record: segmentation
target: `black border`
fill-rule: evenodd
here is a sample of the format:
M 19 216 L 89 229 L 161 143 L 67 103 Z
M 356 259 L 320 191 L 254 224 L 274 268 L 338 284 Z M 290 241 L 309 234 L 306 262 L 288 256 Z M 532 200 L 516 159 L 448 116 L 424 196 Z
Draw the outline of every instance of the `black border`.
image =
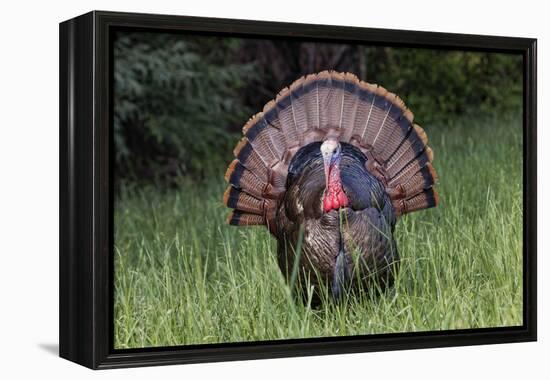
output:
M 536 280 L 536 39 L 394 30 L 178 16 L 93 11 L 60 24 L 60 294 L 60 356 L 93 369 L 314 355 L 516 342 L 535 341 L 537 317 Z M 524 325 L 512 327 L 304 339 L 121 350 L 113 350 L 113 320 L 112 289 L 113 279 L 112 240 L 112 148 L 112 35 L 118 29 L 220 34 L 265 38 L 296 38 L 337 42 L 376 44 L 380 45 L 504 52 L 522 54 L 524 61 L 523 146 L 524 226 L 523 230 L 524 286 Z

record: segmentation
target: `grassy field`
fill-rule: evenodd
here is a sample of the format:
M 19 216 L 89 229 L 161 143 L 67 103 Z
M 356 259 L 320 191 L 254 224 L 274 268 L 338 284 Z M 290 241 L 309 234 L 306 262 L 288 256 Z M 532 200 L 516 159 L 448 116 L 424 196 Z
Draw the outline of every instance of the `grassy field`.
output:
M 138 188 L 127 185 L 120 189 L 115 208 L 115 348 L 129 348 L 364 334 L 521 325 L 522 320 L 522 215 L 521 120 L 517 117 L 477 122 L 466 120 L 443 126 L 425 126 L 435 155 L 434 163 L 440 179 L 438 187 L 441 200 L 439 207 L 405 216 L 398 221 L 395 234 L 402 261 L 395 285 L 378 297 L 352 297 L 339 304 L 329 303 L 315 309 L 293 299 L 276 262 L 276 244 L 267 231 L 260 227 L 238 228 L 227 226 L 225 220 L 228 210 L 220 203 L 224 188 L 223 172 L 209 184 L 197 185 L 182 179 L 180 188 L 160 191 L 152 186 Z

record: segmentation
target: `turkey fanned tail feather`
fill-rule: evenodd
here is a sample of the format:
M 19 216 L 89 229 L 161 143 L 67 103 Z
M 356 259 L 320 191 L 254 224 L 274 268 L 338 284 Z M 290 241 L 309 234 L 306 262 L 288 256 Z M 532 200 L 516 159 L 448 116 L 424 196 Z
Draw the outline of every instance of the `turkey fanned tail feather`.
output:
M 382 87 L 361 81 L 354 74 L 324 71 L 300 78 L 279 93 L 274 100 L 267 103 L 262 111 L 252 117 L 243 128 L 243 137 L 234 150 L 235 159 L 228 167 L 225 178 L 230 185 L 224 196 L 224 203 L 235 210 L 228 216 L 228 222 L 233 225 L 266 225 L 275 234 L 275 218 L 277 203 L 284 193 L 289 163 L 296 152 L 305 145 L 331 137 L 358 147 L 369 160 L 367 169 L 383 183 L 397 215 L 437 206 L 438 196 L 433 186 L 437 177 L 432 165 L 433 153 L 427 144 L 428 140 L 425 131 L 413 121 L 413 115 L 400 98 Z

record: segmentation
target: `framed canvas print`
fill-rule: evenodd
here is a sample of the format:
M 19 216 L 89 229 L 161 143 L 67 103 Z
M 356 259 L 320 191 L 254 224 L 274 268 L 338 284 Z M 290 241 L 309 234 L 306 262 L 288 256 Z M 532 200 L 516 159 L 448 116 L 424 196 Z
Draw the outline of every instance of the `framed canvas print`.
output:
M 529 341 L 536 340 L 536 39 L 452 34 L 95 11 L 60 24 L 60 356 L 91 368 L 104 368 Z

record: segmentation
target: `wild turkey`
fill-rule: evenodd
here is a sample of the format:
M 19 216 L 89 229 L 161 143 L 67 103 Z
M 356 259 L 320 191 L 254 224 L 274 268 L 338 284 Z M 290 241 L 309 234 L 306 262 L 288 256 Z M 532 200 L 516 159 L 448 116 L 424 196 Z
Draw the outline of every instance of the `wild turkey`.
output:
M 427 136 L 422 128 L 413 123 L 413 115 L 400 98 L 382 87 L 361 81 L 354 74 L 325 71 L 297 79 L 289 88 L 285 88 L 243 127 L 243 137 L 234 150 L 235 158 L 228 167 L 225 178 L 230 185 L 224 195 L 224 204 L 234 209 L 228 217 L 228 223 L 237 226 L 266 225 L 278 242 L 278 260 L 280 268 L 288 279 L 294 266 L 295 257 L 299 257 L 299 277 L 303 284 L 318 285 L 322 282 L 330 287 L 332 295 L 338 300 L 349 286 L 375 277 L 383 285 L 391 284 L 398 255 L 393 234 L 397 216 L 407 213 L 436 206 L 439 198 L 433 187 L 437 174 L 432 166 L 433 154 L 427 143 Z M 303 242 L 298 253 L 298 240 Z

